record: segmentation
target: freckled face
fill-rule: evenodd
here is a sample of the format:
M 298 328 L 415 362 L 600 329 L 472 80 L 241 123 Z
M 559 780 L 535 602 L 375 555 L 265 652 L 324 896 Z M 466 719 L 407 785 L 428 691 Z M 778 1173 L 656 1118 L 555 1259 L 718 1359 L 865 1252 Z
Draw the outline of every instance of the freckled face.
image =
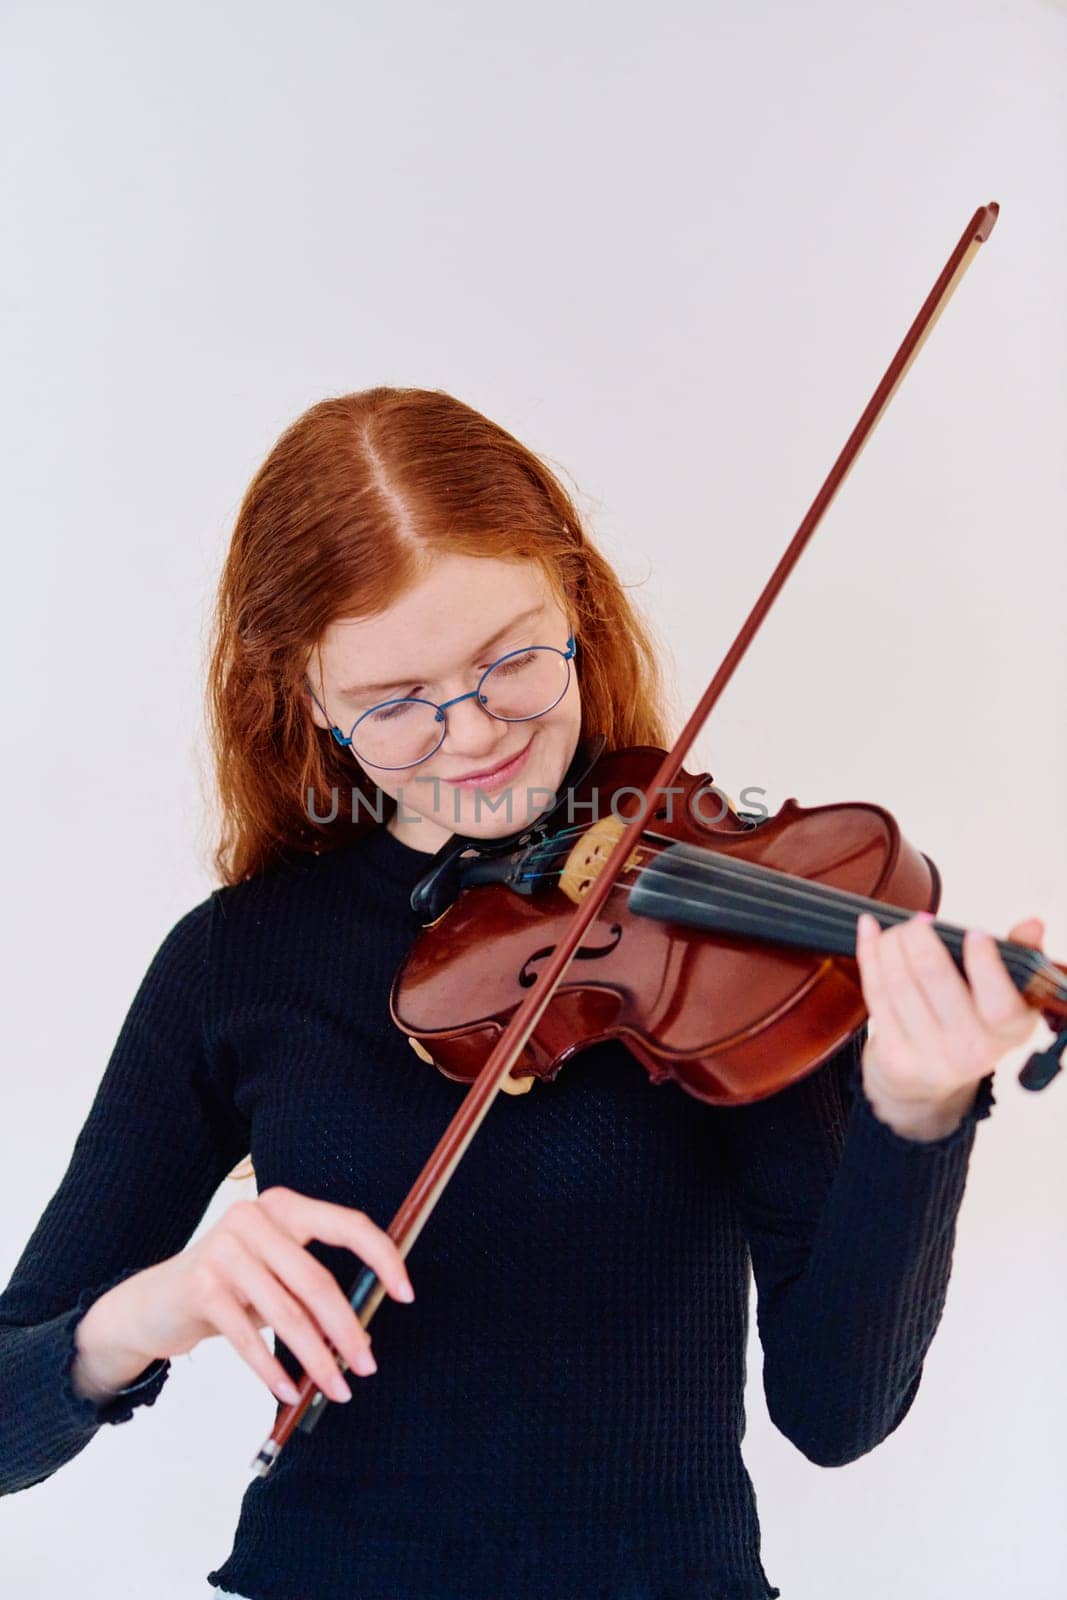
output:
M 540 644 L 564 651 L 571 626 L 537 562 L 516 563 L 449 553 L 435 558 L 426 575 L 385 611 L 374 617 L 332 622 L 308 662 L 309 678 L 329 716 L 348 736 L 361 712 L 383 701 L 411 695 L 439 704 L 475 689 L 482 672 L 502 655 Z M 572 659 L 569 684 L 561 700 L 542 717 L 510 722 L 494 718 L 472 697 L 448 708 L 445 741 L 426 760 L 399 770 L 382 769 L 355 759 L 374 785 L 399 803 L 389 831 L 411 847 L 433 854 L 455 833 L 491 840 L 519 829 L 549 807 L 577 747 L 581 721 L 580 693 Z M 483 773 L 520 754 L 529 746 L 521 764 L 499 776 L 459 783 L 467 773 Z M 312 701 L 312 713 L 319 727 L 331 725 Z

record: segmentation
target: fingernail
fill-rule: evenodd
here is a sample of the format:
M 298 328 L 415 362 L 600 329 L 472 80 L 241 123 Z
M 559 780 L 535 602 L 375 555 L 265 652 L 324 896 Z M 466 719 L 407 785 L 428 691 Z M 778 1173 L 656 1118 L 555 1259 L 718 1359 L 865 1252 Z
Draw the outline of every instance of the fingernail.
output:
M 405 1279 L 398 1284 L 397 1289 L 397 1296 L 401 1301 L 409 1303 L 414 1300 L 414 1292 L 409 1280 Z
M 932 923 L 935 919 L 933 914 L 927 911 L 921 911 L 916 914 L 916 920 L 928 923 Z
M 336 1381 L 331 1387 L 331 1393 L 333 1398 L 339 1402 L 343 1403 L 352 1399 L 352 1392 L 346 1381 L 339 1375 Z
M 290 1382 L 284 1382 L 278 1385 L 278 1393 L 281 1399 L 289 1404 L 294 1405 L 299 1403 L 299 1393 L 295 1386 Z

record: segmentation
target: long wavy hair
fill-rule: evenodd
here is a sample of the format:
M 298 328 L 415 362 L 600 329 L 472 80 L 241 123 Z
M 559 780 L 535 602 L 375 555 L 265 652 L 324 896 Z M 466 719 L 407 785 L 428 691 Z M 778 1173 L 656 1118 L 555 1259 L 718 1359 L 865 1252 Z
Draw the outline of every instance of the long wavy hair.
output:
M 389 818 L 396 806 L 312 717 L 304 676 L 309 659 L 332 621 L 380 613 L 412 586 L 436 554 L 449 552 L 539 563 L 558 600 L 574 622 L 578 643 L 575 664 L 582 702 L 581 737 L 602 731 L 609 750 L 636 745 L 669 746 L 673 696 L 661 664 L 668 656 L 651 626 L 629 602 L 625 586 L 589 537 L 573 500 L 546 463 L 498 424 L 441 390 L 378 387 L 317 402 L 285 429 L 244 494 L 221 575 L 209 646 L 205 709 L 214 775 L 211 865 L 223 885 L 234 885 L 294 856 L 336 849 Z M 333 793 L 361 790 L 368 805 L 338 806 L 333 821 L 315 821 L 305 797 Z

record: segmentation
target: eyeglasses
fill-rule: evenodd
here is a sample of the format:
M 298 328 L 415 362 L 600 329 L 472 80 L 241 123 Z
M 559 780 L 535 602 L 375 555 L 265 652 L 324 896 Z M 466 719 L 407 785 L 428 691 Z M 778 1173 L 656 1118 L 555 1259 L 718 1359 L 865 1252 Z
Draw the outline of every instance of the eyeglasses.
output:
M 502 721 L 529 721 L 547 713 L 562 699 L 568 688 L 577 643 L 571 634 L 564 651 L 548 646 L 535 646 L 510 652 L 486 668 L 475 689 L 440 705 L 421 698 L 404 697 L 381 702 L 359 715 L 346 738 L 339 727 L 331 724 L 330 731 L 338 744 L 349 748 L 362 763 L 387 770 L 397 770 L 420 763 L 435 753 L 447 735 L 447 707 L 473 697 L 490 716 Z M 309 688 L 318 706 L 328 720 L 328 713 Z

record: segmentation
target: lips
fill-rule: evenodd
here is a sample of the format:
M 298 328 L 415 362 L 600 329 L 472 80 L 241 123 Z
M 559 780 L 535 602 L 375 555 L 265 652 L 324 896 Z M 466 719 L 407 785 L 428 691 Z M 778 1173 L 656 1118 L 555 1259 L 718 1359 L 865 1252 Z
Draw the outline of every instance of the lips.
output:
M 532 735 L 526 746 L 506 762 L 489 771 L 474 775 L 454 778 L 449 782 L 458 787 L 472 787 L 505 781 L 519 771 L 533 742 Z

